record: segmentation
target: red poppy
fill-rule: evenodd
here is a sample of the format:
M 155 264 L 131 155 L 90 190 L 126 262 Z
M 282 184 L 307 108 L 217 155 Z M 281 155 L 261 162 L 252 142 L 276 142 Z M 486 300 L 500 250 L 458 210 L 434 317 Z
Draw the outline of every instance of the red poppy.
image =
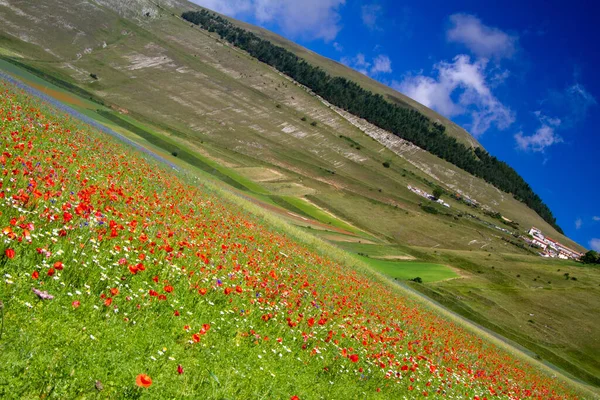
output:
M 53 276 L 55 274 L 55 270 L 54 268 L 50 268 L 47 273 L 48 276 Z
M 198 293 L 201 295 L 205 295 L 207 293 L 207 289 L 203 288 L 202 288 L 198 290 Z
M 199 334 L 196 333 L 192 335 L 192 338 L 193 342 L 197 343 L 200 342 L 201 338 Z
M 349 356 L 349 359 L 354 363 L 358 362 L 359 358 L 360 357 L 356 354 L 353 354 Z
M 31 276 L 34 279 L 38 279 L 39 277 L 39 273 L 38 271 L 34 271 Z
M 14 249 L 7 249 L 5 252 L 5 256 L 9 258 L 9 259 L 13 259 L 14 258 L 16 253 Z
M 200 329 L 200 334 L 206 334 L 210 329 L 210 325 L 208 324 L 203 324 L 201 330 Z
M 140 387 L 147 388 L 151 386 L 152 382 L 152 380 L 148 375 L 144 374 L 139 374 L 136 378 L 136 385 Z
M 183 374 L 184 372 L 184 370 L 181 364 L 179 364 L 177 368 L 177 371 L 179 375 Z
M 54 268 L 57 270 L 63 270 L 63 263 L 60 261 L 56 261 L 54 264 Z
M 172 293 L 174 289 L 172 286 L 168 285 L 164 287 L 165 292 L 170 293 Z
M 76 300 L 72 302 L 72 307 L 74 308 L 78 308 L 80 305 L 80 301 Z
M 113 296 L 115 296 L 119 294 L 119 289 L 117 288 L 111 288 L 110 291 Z
M 224 293 L 225 295 L 229 295 L 232 291 L 232 288 L 228 287 L 224 289 Z
M 112 298 L 108 298 L 104 301 L 104 305 L 108 307 L 109 306 L 112 304 Z

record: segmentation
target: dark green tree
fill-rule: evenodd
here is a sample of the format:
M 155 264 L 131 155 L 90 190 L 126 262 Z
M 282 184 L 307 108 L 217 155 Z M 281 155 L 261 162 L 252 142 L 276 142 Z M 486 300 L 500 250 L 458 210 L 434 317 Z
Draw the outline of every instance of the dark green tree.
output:
M 438 187 L 435 187 L 433 191 L 433 196 L 436 200 L 439 199 L 440 199 L 444 192 L 442 188 Z
M 600 254 L 593 250 L 589 250 L 582 258 L 581 256 L 581 260 L 583 263 L 590 264 L 600 264 Z
M 375 94 L 342 77 L 332 77 L 320 68 L 311 65 L 293 53 L 231 23 L 227 20 L 206 10 L 183 12 L 182 18 L 210 32 L 216 32 L 221 38 L 242 49 L 256 59 L 269 65 L 308 88 L 334 105 L 375 125 L 396 135 L 474 175 L 481 178 L 524 203 L 561 233 L 562 231 L 548 207 L 517 172 L 504 162 L 500 161 L 479 147 L 473 148 L 466 146 L 447 134 L 443 125 L 432 121 L 397 98 L 393 98 L 389 101 L 379 94 Z

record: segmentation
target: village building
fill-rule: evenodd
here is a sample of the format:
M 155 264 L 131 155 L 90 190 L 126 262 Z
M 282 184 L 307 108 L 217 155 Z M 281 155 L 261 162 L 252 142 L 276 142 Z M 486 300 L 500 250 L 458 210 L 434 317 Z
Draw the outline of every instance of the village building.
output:
M 583 254 L 570 248 L 551 238 L 544 235 L 541 230 L 532 226 L 528 233 L 531 236 L 527 242 L 540 248 L 545 251 L 541 255 L 545 257 L 551 257 L 565 259 L 573 259 L 577 260 L 583 256 Z

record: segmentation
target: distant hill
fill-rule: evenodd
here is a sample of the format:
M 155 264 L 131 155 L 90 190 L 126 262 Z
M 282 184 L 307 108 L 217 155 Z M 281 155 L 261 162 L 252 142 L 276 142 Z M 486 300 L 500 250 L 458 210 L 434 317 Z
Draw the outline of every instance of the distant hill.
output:
M 279 74 L 264 68 L 218 39 L 192 28 L 178 17 L 182 11 L 203 9 L 190 3 L 172 0 L 155 3 L 147 0 L 129 1 L 102 0 L 75 3 L 51 1 L 40 7 L 20 3 L 0 8 L 6 28 L 0 35 L 4 57 L 63 83 L 64 87 L 86 93 L 95 100 L 149 123 L 183 141 L 197 141 L 201 136 L 206 144 L 218 145 L 221 150 L 242 152 L 248 157 L 316 179 L 314 172 L 296 169 L 304 162 L 323 171 L 336 171 L 336 176 L 328 176 L 327 181 L 339 181 L 351 176 L 353 180 L 335 185 L 348 189 L 357 183 L 355 169 L 365 175 L 365 182 L 385 182 L 380 179 L 366 178 L 370 174 L 381 174 L 371 167 L 382 154 L 372 157 L 363 149 L 360 155 L 341 154 L 338 143 L 329 143 L 334 154 L 325 154 L 322 146 L 317 149 L 302 145 L 303 155 L 290 160 L 284 160 L 290 153 L 280 151 L 288 146 L 289 136 L 285 139 L 273 136 L 278 130 L 297 130 L 303 135 L 310 133 L 296 124 L 304 113 L 320 123 L 307 129 L 313 133 L 350 137 L 356 136 L 356 129 L 304 93 L 284 82 Z M 405 146 L 407 150 L 391 150 L 393 158 L 398 156 L 404 160 L 391 163 L 406 169 L 413 169 L 416 175 L 447 190 L 472 198 L 492 210 L 520 223 L 523 231 L 530 225 L 538 226 L 552 236 L 563 238 L 555 229 L 530 212 L 523 209 L 512 197 L 440 159 L 416 148 Z M 236 22 L 301 55 L 333 76 L 348 77 L 391 102 L 416 110 L 445 127 L 445 132 L 464 144 L 482 149 L 467 132 L 425 107 L 349 68 L 317 55 L 265 30 Z M 377 194 L 360 187 L 351 190 L 387 204 L 400 204 L 396 198 L 406 191 L 406 179 L 394 178 L 395 183 Z M 281 102 L 286 108 L 268 114 L 272 121 L 258 121 L 259 116 L 249 110 L 266 102 Z M 245 129 L 245 139 L 222 136 L 219 132 Z M 213 111 L 230 108 L 240 118 L 223 117 Z M 403 171 L 385 170 L 385 173 L 406 175 Z M 221 97 L 230 93 L 229 104 Z M 328 190 L 314 189 L 323 194 Z

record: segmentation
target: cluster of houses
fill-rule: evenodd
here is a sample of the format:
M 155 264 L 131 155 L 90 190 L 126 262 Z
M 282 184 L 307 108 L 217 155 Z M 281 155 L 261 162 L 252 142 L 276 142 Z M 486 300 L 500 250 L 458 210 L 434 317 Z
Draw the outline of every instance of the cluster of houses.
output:
M 446 207 L 450 208 L 449 204 L 440 199 L 436 199 L 433 195 L 422 190 L 418 188 L 407 185 L 408 189 L 420 196 L 436 202 Z
M 538 228 L 532 227 L 528 233 L 531 237 L 522 237 L 526 242 L 535 246 L 541 249 L 540 255 L 543 257 L 551 257 L 565 259 L 573 259 L 577 260 L 583 256 L 583 253 L 578 252 L 544 235 Z

